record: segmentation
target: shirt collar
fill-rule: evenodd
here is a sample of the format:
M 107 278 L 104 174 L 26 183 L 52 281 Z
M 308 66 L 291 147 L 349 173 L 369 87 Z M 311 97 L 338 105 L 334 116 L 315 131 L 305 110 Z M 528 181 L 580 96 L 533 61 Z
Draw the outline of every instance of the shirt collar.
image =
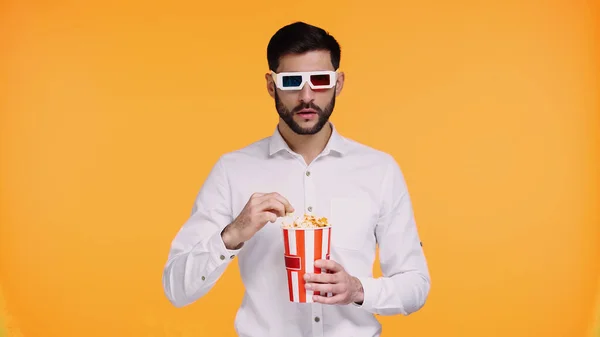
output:
M 339 134 L 331 121 L 329 123 L 332 129 L 331 135 L 322 153 L 326 155 L 332 151 L 336 152 L 342 155 L 347 152 L 347 143 L 346 139 Z M 271 156 L 276 153 L 280 151 L 285 150 L 293 154 L 293 152 L 283 138 L 280 133 L 278 127 L 276 127 L 274 133 L 270 138 L 269 145 L 269 155 Z

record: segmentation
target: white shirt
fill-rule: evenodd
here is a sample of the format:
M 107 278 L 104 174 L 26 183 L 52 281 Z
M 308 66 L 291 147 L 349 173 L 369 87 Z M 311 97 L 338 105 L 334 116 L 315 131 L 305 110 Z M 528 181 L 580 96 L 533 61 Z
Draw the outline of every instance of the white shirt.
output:
M 242 302 L 235 318 L 235 330 L 240 337 L 372 337 L 381 335 L 381 327 L 374 315 L 409 315 L 424 306 L 430 287 L 430 276 L 415 222 L 410 199 L 402 172 L 392 156 L 341 136 L 332 124 L 333 132 L 323 152 L 309 165 L 288 147 L 276 128 L 273 135 L 220 157 L 212 169 L 197 196 L 191 215 L 174 238 L 163 275 L 164 292 L 173 305 L 180 307 L 190 304 L 207 294 L 236 256 L 245 290 Z M 313 303 L 294 303 L 289 301 L 281 223 L 268 223 L 238 250 L 227 250 L 220 235 L 223 228 L 234 220 L 254 192 L 277 192 L 289 200 L 298 215 L 306 213 L 327 217 L 332 225 L 331 259 L 342 265 L 347 272 L 361 281 L 364 289 L 364 302 L 360 305 L 329 305 Z M 382 277 L 376 278 L 371 274 L 378 244 Z

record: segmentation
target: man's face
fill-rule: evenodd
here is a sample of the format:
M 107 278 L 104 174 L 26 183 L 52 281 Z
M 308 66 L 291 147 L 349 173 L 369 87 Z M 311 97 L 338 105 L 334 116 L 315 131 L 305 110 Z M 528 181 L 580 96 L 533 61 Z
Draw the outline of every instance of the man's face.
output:
M 336 84 L 333 88 L 327 89 L 319 89 L 313 90 L 307 82 L 301 90 L 279 90 L 269 74 L 267 74 L 267 83 L 269 92 L 275 101 L 276 109 L 280 117 L 288 126 L 293 131 L 298 134 L 308 135 L 318 133 L 328 121 L 334 109 L 336 96 L 340 93 L 343 83 L 344 78 L 343 73 L 338 73 Z M 312 51 L 304 54 L 294 55 L 287 55 L 281 58 L 277 73 L 286 72 L 309 71 L 334 70 L 331 61 L 329 51 Z

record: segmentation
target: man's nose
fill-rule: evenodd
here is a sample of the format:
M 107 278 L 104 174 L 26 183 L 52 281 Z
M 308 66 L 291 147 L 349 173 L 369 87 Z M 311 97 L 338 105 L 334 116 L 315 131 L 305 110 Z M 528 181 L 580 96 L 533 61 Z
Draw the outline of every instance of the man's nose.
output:
M 314 99 L 314 91 L 313 91 L 308 83 L 307 82 L 301 90 L 300 89 L 299 100 L 302 102 L 309 103 L 307 102 L 312 102 Z

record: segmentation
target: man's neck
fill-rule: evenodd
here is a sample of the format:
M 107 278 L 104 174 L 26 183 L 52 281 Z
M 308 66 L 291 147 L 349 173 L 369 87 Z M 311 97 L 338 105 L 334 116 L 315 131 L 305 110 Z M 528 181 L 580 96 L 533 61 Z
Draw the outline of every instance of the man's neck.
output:
M 300 135 L 291 130 L 287 124 L 281 120 L 278 125 L 278 129 L 285 142 L 287 143 L 291 150 L 301 155 L 304 159 L 307 165 L 311 163 L 323 150 L 327 144 L 332 134 L 332 128 L 329 122 L 317 133 L 312 135 Z

